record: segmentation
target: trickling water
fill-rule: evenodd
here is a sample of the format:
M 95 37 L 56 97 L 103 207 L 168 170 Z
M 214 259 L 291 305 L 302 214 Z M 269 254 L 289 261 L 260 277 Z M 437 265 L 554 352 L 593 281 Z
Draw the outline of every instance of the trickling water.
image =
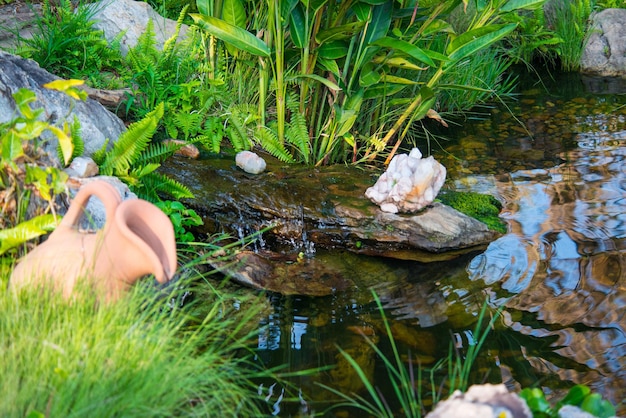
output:
M 401 353 L 426 367 L 447 356 L 450 344 L 463 349 L 474 343 L 473 328 L 482 305 L 486 302 L 492 307 L 504 306 L 503 318 L 492 331 L 478 360 L 474 381 L 504 382 L 512 391 L 533 385 L 552 389 L 557 399 L 576 382 L 586 384 L 618 406 L 618 415 L 626 415 L 626 405 L 621 403 L 626 396 L 626 95 L 587 92 L 578 76 L 568 76 L 549 86 L 550 95 L 535 86 L 525 86 L 518 102 L 508 106 L 525 125 L 524 129 L 505 109 L 493 108 L 485 119 L 465 123 L 445 145 L 447 154 L 434 149 L 435 157 L 445 164 L 456 189 L 491 192 L 505 203 L 501 217 L 508 223 L 508 233 L 492 243 L 484 252 L 464 256 L 451 261 L 426 264 L 369 258 L 346 253 L 318 251 L 314 256 L 341 266 L 356 288 L 324 298 L 286 297 L 272 296 L 274 312 L 260 321 L 259 358 L 269 365 L 287 364 L 289 372 L 331 365 L 335 369 L 293 380 L 312 409 L 320 413 L 334 396 L 314 383 L 320 382 L 346 393 L 364 393 L 358 377 L 339 352 L 338 347 L 351 354 L 375 384 L 391 399 L 383 365 L 360 333 L 367 335 L 390 357 L 391 349 L 368 289 L 376 289 L 391 320 L 391 329 Z M 278 415 L 285 416 L 301 410 L 297 400 L 290 404 L 282 397 L 283 407 Z

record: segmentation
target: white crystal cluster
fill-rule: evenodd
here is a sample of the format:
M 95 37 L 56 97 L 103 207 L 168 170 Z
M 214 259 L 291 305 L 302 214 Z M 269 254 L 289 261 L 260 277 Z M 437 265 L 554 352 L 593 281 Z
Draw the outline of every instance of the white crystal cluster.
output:
M 446 168 L 431 156 L 423 159 L 421 153 L 418 148 L 413 148 L 409 154 L 402 154 L 394 156 L 385 172 L 380 176 L 375 185 L 367 189 L 365 195 L 373 202 L 380 206 L 382 211 L 392 213 L 404 212 L 409 213 L 418 211 L 432 203 L 445 181 L 446 173 Z

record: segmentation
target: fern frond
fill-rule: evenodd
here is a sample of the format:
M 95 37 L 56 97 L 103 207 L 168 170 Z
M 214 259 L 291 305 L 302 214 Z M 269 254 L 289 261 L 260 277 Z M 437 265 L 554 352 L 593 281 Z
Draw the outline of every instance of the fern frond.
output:
M 297 149 L 303 161 L 308 164 L 311 151 L 311 141 L 308 133 L 308 129 L 305 117 L 299 110 L 298 100 L 295 94 L 292 94 L 287 97 L 287 107 L 290 112 L 290 121 L 287 125 L 285 136 L 286 141 Z
M 177 143 L 173 142 L 165 142 L 163 143 L 153 143 L 148 146 L 135 162 L 136 165 L 153 164 L 159 164 L 163 163 L 166 159 L 173 155 L 176 151 L 182 147 L 182 144 Z
M 203 120 L 203 116 L 199 113 L 181 112 L 176 113 L 174 117 L 174 122 L 177 128 L 180 128 L 183 132 L 185 139 L 189 139 L 190 136 L 200 131 Z
M 226 130 L 228 138 L 236 151 L 249 150 L 253 145 L 248 134 L 247 124 L 256 120 L 248 105 L 234 105 L 229 108 L 230 112 L 230 116 L 228 119 L 228 126 Z
M 107 138 L 101 148 L 95 151 L 91 156 L 94 161 L 99 167 L 103 165 L 106 159 L 107 155 L 107 151 L 109 140 L 108 138 Z
M 158 123 L 162 116 L 164 111 L 164 104 L 160 103 L 153 111 L 149 113 L 141 120 L 130 125 L 127 130 L 119 137 L 112 150 L 106 154 L 106 158 L 100 167 L 100 171 L 102 175 L 124 174 L 128 173 L 129 169 L 139 158 L 141 154 L 148 146 L 152 137 L 157 129 Z
M 160 200 L 159 194 L 166 194 L 177 200 L 185 198 L 193 198 L 194 196 L 192 192 L 185 186 L 179 182 L 160 173 L 153 172 L 143 177 L 139 187 L 131 188 L 131 190 L 139 197 L 152 202 L 156 202 Z
M 171 37 L 165 41 L 163 48 L 163 57 L 169 57 L 173 55 L 174 49 L 175 44 L 178 37 L 187 11 L 189 7 L 189 3 L 183 7 L 176 22 L 175 31 Z
M 277 134 L 273 131 L 266 127 L 261 127 L 256 131 L 256 135 L 259 142 L 263 149 L 281 161 L 290 163 L 294 162 L 294 158 L 279 140 Z

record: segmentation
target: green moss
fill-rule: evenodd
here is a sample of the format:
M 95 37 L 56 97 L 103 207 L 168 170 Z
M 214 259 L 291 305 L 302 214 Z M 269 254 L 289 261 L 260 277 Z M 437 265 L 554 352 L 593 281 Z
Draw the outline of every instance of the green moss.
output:
M 491 229 L 503 233 L 507 231 L 505 222 L 498 217 L 502 207 L 501 203 L 493 196 L 474 192 L 465 192 L 445 191 L 438 194 L 438 200 L 447 205 L 457 210 L 486 224 Z

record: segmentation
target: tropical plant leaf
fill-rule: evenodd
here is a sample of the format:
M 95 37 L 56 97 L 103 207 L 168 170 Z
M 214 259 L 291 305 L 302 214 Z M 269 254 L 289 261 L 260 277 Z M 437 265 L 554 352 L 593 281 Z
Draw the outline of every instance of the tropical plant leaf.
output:
M 298 48 L 303 48 L 308 44 L 307 30 L 309 25 L 306 19 L 304 9 L 304 5 L 300 2 L 298 2 L 291 12 L 289 18 L 290 35 L 293 43 Z
M 57 226 L 61 219 L 51 214 L 44 214 L 23 222 L 14 227 L 0 230 L 0 255 L 4 254 L 5 252 L 22 244 L 30 240 L 45 234 L 53 230 Z
M 209 16 L 197 14 L 190 14 L 195 23 L 210 34 L 223 41 L 229 43 L 235 47 L 256 56 L 261 56 L 266 58 L 270 58 L 270 50 L 266 44 L 260 39 L 256 37 L 246 30 L 226 22 L 226 21 Z
M 432 67 L 436 66 L 435 62 L 420 48 L 406 41 L 399 39 L 389 37 L 385 37 L 377 40 L 373 44 L 391 49 L 397 50 L 415 59 Z
M 243 3 L 239 0 L 224 0 L 222 7 L 222 19 L 226 22 L 232 25 L 242 28 L 246 28 L 246 15 Z
M 481 27 L 464 33 L 451 41 L 446 51 L 450 60 L 446 65 L 457 62 L 498 41 L 511 32 L 518 26 L 515 22 L 508 24 L 498 24 Z
M 500 10 L 507 12 L 522 9 L 532 10 L 540 7 L 544 4 L 546 0 L 510 0 L 502 6 Z

